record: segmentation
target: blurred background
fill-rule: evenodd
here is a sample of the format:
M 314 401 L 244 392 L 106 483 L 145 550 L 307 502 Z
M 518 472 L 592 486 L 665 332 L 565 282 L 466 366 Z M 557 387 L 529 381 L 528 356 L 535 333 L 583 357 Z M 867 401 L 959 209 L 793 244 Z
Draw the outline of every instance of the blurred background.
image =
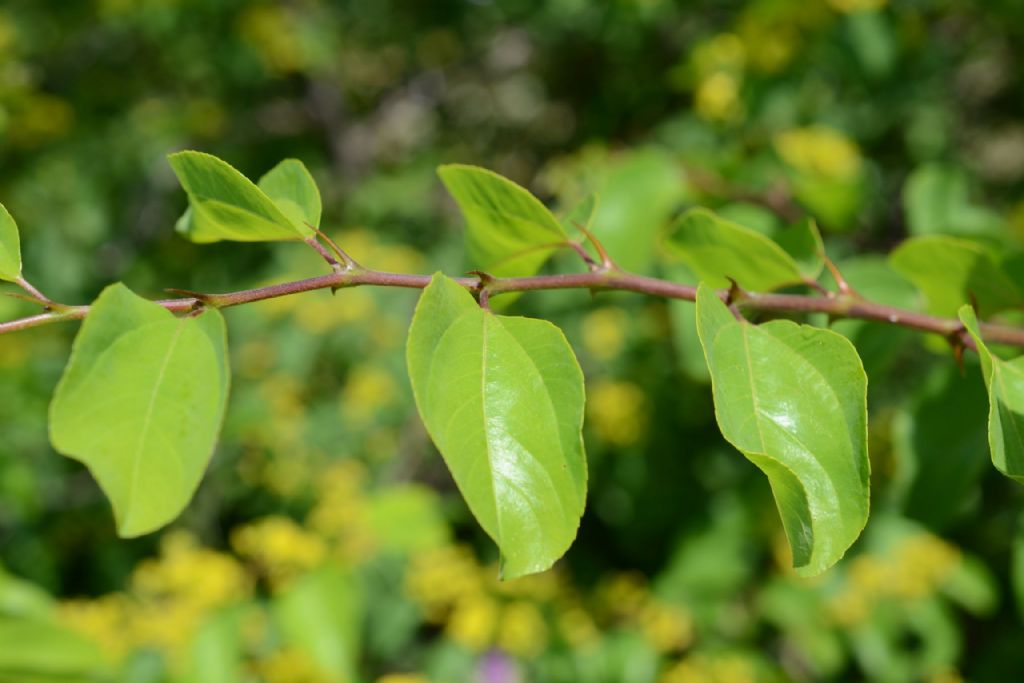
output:
M 45 412 L 77 326 L 49 327 L 0 338 L 0 682 L 9 683 L 112 681 L 131 683 L 411 683 L 876 681 L 945 683 L 1023 679 L 1024 541 L 1020 485 L 1000 476 L 987 462 L 985 391 L 972 357 L 962 375 L 942 341 L 859 322 L 835 326 L 857 343 L 870 376 L 872 519 L 864 536 L 840 565 L 813 581 L 794 577 L 767 481 L 718 435 L 690 305 L 632 296 L 549 291 L 521 297 L 513 310 L 551 319 L 565 329 L 587 374 L 590 496 L 579 539 L 552 572 L 502 585 L 496 579 L 496 549 L 475 524 L 415 415 L 402 352 L 416 292 L 358 289 L 275 300 L 229 311 L 234 386 L 223 437 L 202 486 L 183 517 L 161 533 L 117 540 L 109 507 L 86 470 L 48 446 Z M 1024 248 L 1024 8 L 1018 0 L 549 0 L 290 0 L 4 0 L 0 5 L 0 198 L 20 224 L 27 277 L 55 300 L 84 304 L 115 279 L 152 298 L 166 287 L 226 291 L 321 273 L 323 264 L 302 244 L 192 246 L 172 229 L 186 204 L 164 156 L 187 147 L 215 153 L 255 179 L 285 156 L 303 159 L 320 183 L 327 232 L 369 268 L 409 272 L 462 272 L 461 221 L 434 174 L 439 162 L 482 164 L 522 183 L 558 210 L 598 191 L 597 232 L 624 268 L 684 281 L 690 274 L 660 258 L 661 228 L 683 208 L 701 204 L 769 235 L 807 214 L 818 219 L 832 257 L 863 294 L 906 307 L 922 307 L 917 291 L 888 267 L 884 254 L 907 235 L 947 233 L 982 243 L 1011 260 Z M 18 300 L 0 296 L 0 320 L 28 312 Z M 551 269 L 578 269 L 568 255 Z

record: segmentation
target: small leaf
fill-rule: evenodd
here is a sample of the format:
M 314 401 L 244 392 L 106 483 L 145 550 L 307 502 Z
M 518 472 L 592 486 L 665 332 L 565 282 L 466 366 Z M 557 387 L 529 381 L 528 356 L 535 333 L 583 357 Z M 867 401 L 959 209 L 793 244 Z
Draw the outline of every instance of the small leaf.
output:
M 74 676 L 73 680 L 106 680 L 103 653 L 97 644 L 78 633 L 47 620 L 12 619 L 0 615 L 0 681 L 24 681 L 31 676 L 33 680 L 54 680 L 61 681 Z
M 690 210 L 677 220 L 670 232 L 667 243 L 671 251 L 690 267 L 703 282 L 718 288 L 730 286 L 729 278 L 735 279 L 743 288 L 753 291 L 769 291 L 784 286 L 802 283 L 803 277 L 794 259 L 780 246 L 758 232 L 722 219 L 708 209 L 696 208 Z
M 265 174 L 258 182 L 258 186 L 295 225 L 310 225 L 319 228 L 322 209 L 321 198 L 315 180 L 302 162 L 296 159 L 286 159 Z
M 473 267 L 497 276 L 527 276 L 535 274 L 553 253 L 567 243 L 568 237 L 556 217 L 535 197 L 527 190 L 513 182 L 489 170 L 469 165 L 445 165 L 438 168 L 440 178 L 458 205 L 467 223 L 466 250 L 468 261 Z
M 979 324 L 974 310 L 969 306 L 963 306 L 959 312 L 959 317 L 976 344 L 986 386 L 989 394 L 988 437 L 993 464 L 1003 474 L 1024 484 L 1024 356 L 1005 361 L 991 353 L 981 337 Z
M 121 537 L 133 537 L 152 531 L 173 520 L 190 500 L 210 459 L 222 421 L 229 385 L 224 321 L 218 310 L 209 310 L 196 317 L 177 318 L 160 306 L 137 296 L 119 283 L 109 287 L 97 298 L 74 343 L 71 358 L 53 398 L 50 411 L 50 438 L 56 450 L 87 465 L 112 504 Z
M 817 574 L 832 566 L 858 537 L 868 518 L 869 464 L 867 450 L 866 376 L 851 342 L 833 332 L 779 319 L 759 326 L 737 321 L 709 286 L 701 284 L 697 297 L 698 329 L 711 375 L 716 417 L 723 436 L 768 476 L 792 551 L 794 565 L 802 576 Z
M 903 189 L 903 206 L 911 234 L 918 236 L 940 234 L 988 236 L 1000 237 L 1005 226 L 999 216 L 989 210 L 971 203 L 968 176 L 962 169 L 952 166 L 930 163 L 918 167 L 908 178 Z
M 283 212 L 271 197 L 226 162 L 214 156 L 196 151 L 184 151 L 169 155 L 169 161 L 189 199 L 189 208 L 175 226 L 178 231 L 193 241 L 203 243 L 225 240 L 242 241 L 265 241 L 298 240 L 311 236 L 314 232 L 301 222 Z M 275 190 L 281 189 L 284 179 L 275 176 L 270 183 Z M 294 195 L 288 198 L 293 202 L 298 198 Z M 283 171 L 276 175 L 283 175 L 289 171 Z
M 4 206 L 0 203 L 0 280 L 15 281 L 20 278 L 22 269 L 19 234 L 16 222 Z
M 475 517 L 500 548 L 502 578 L 512 578 L 547 569 L 563 554 L 574 540 L 585 503 L 586 465 L 581 432 L 584 402 L 583 377 L 573 352 L 561 331 L 546 321 L 495 315 L 480 308 L 469 293 L 446 276 L 437 273 L 419 301 L 409 334 L 407 352 L 409 373 L 419 413 Z
M 941 316 L 954 316 L 958 309 L 973 298 L 983 312 L 990 313 L 1017 305 L 1021 300 L 1020 292 L 985 248 L 973 242 L 946 236 L 927 236 L 908 239 L 890 254 L 890 266 L 918 287 L 927 300 L 929 313 Z

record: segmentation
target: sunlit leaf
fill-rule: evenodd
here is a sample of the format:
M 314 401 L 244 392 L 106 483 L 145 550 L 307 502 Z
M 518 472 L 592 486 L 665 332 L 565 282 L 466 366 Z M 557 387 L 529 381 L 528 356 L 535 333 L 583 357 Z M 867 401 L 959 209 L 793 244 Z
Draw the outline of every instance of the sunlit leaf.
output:
M 1000 268 L 985 248 L 973 242 L 946 236 L 926 236 L 908 239 L 890 254 L 890 264 L 893 269 L 916 285 L 926 298 L 929 312 L 943 316 L 954 316 L 959 308 L 973 299 L 984 313 L 989 313 L 1013 306 L 1021 301 L 1021 296 L 1015 285 Z
M 989 396 L 988 435 L 992 460 L 996 468 L 1005 475 L 1024 484 L 1024 356 L 1005 361 L 991 353 L 981 337 L 979 324 L 974 310 L 969 306 L 963 306 L 959 312 L 960 319 L 975 342 L 981 362 L 983 375 Z
M 868 514 L 869 462 L 867 452 L 866 377 L 856 352 L 848 340 L 831 331 L 780 320 L 757 326 L 736 320 L 711 288 L 703 284 L 698 289 L 697 312 L 698 328 L 711 375 L 716 415 L 723 436 L 768 476 L 789 541 L 795 566 L 804 576 L 820 573 L 838 561 L 864 528 Z
M 261 189 L 226 162 L 214 156 L 196 151 L 184 151 L 169 155 L 169 161 L 189 199 L 189 208 L 178 222 L 176 229 L 192 241 L 204 243 L 222 240 L 243 241 L 271 241 L 304 239 L 314 232 L 295 218 L 298 214 L 311 208 L 308 203 L 299 203 L 299 199 L 308 195 L 308 188 L 300 192 L 294 188 L 287 198 L 296 204 L 296 208 L 288 209 L 296 215 L 290 217 Z M 270 184 L 274 190 L 284 192 L 287 186 L 284 176 L 293 172 L 286 170 L 276 173 Z
M 407 353 L 409 373 L 419 413 L 474 515 L 501 550 L 501 575 L 507 579 L 546 569 L 565 552 L 575 537 L 585 503 L 586 465 L 581 434 L 584 402 L 583 375 L 572 351 L 561 330 L 546 321 L 517 317 L 504 317 L 482 310 L 461 286 L 438 273 L 420 298 L 409 335 Z
M 743 287 L 752 291 L 769 291 L 783 286 L 802 283 L 803 277 L 794 259 L 777 244 L 758 232 L 723 219 L 706 209 L 696 208 L 687 212 L 675 222 L 668 236 L 667 245 L 673 254 L 685 263 L 702 281 L 714 287 L 726 287 L 730 285 L 729 277 L 735 280 Z
M 569 240 L 558 219 L 535 197 L 527 190 L 513 182 L 489 170 L 467 165 L 445 165 L 438 168 L 440 178 L 458 205 L 466 221 L 466 253 L 471 266 L 497 276 L 526 276 L 534 274 L 553 253 Z
M 113 505 L 119 533 L 126 538 L 147 533 L 173 520 L 190 500 L 211 457 L 222 420 L 229 384 L 224 321 L 215 309 L 193 317 L 177 318 L 162 307 L 137 296 L 118 283 L 107 288 L 96 300 L 76 339 L 68 365 L 54 395 L 50 413 L 51 440 L 58 451 L 86 464 Z
M 0 280 L 15 281 L 20 277 L 22 268 L 19 233 L 16 223 L 13 218 L 4 206 L 0 203 Z
M 258 186 L 294 224 L 300 226 L 308 224 L 319 228 L 322 209 L 321 198 L 315 180 L 302 162 L 296 159 L 285 159 L 265 174 L 258 182 Z

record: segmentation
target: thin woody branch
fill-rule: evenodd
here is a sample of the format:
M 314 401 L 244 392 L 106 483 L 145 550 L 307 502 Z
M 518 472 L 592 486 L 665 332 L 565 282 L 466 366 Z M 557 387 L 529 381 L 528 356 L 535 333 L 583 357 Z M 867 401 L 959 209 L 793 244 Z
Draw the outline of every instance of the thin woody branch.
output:
M 974 349 L 973 341 L 965 332 L 959 320 L 939 317 L 871 302 L 841 297 L 746 292 L 738 305 L 745 310 L 778 313 L 823 313 L 835 318 L 861 319 L 889 324 L 960 340 L 964 346 Z M 175 313 L 187 313 L 200 304 L 224 308 L 311 291 L 359 286 L 372 286 L 423 289 L 430 283 L 430 276 L 359 269 L 332 273 L 305 279 L 228 293 L 188 296 L 156 302 Z M 628 291 L 665 298 L 695 301 L 697 287 L 615 270 L 582 273 L 495 278 L 488 282 L 487 288 L 491 297 L 502 293 L 565 289 L 587 289 L 593 291 Z M 0 323 L 0 335 L 63 321 L 84 319 L 90 306 L 73 306 L 65 309 Z M 1024 329 L 1002 325 L 987 323 L 980 326 L 986 341 L 1024 348 Z M 477 294 L 482 285 L 479 277 L 455 278 L 461 285 Z M 729 289 L 718 291 L 723 301 L 729 300 Z

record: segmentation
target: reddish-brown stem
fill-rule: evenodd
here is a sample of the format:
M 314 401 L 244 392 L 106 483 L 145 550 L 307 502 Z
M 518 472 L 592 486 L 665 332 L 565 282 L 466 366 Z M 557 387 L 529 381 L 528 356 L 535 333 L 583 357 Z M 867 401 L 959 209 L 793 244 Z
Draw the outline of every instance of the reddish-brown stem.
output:
M 974 345 L 959 320 L 934 316 L 840 295 L 831 297 L 811 295 L 745 292 L 738 305 L 745 310 L 778 313 L 823 313 L 832 317 L 869 320 L 960 339 L 964 346 L 974 349 Z M 666 298 L 694 301 L 697 287 L 619 271 L 592 272 L 490 279 L 486 285 L 490 296 L 511 292 L 565 289 L 613 290 L 633 292 Z M 202 295 L 202 304 L 223 308 L 322 289 L 337 289 L 356 286 L 374 286 L 422 289 L 430 283 L 430 276 L 376 271 L 359 268 L 270 286 L 227 293 Z M 0 324 L 1 334 L 67 320 L 83 319 L 89 311 L 89 306 L 76 306 Z M 985 341 L 1024 348 L 1024 329 L 983 322 L 981 329 Z M 157 301 L 173 313 L 187 313 L 200 303 L 200 297 L 186 297 Z M 484 285 L 479 277 L 461 277 L 455 281 L 477 294 Z M 721 290 L 717 293 L 724 302 L 729 299 L 729 290 Z

